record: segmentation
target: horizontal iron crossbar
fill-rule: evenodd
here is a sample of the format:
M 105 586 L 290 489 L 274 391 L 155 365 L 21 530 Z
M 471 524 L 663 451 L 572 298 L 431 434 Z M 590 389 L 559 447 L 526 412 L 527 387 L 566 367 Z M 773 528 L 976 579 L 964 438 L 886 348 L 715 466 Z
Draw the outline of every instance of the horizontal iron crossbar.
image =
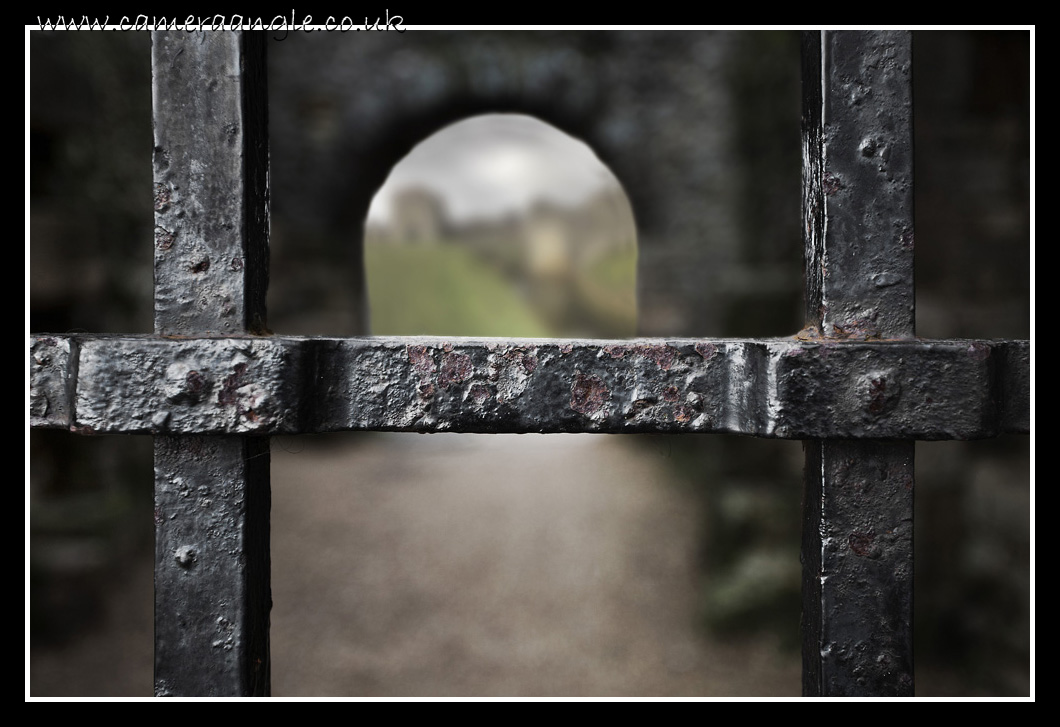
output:
M 355 430 L 498 432 L 721 432 L 790 439 L 972 439 L 1029 431 L 1029 343 L 1025 341 L 900 341 L 649 339 L 620 341 L 438 338 L 168 337 L 146 336 L 42 335 L 31 340 L 31 425 L 89 433 L 286 434 Z

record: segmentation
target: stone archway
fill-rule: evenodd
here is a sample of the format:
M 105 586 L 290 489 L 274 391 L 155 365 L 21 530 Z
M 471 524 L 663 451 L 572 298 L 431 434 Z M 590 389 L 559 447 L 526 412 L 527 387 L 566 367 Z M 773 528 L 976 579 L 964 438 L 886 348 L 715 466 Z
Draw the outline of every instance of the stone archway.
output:
M 373 196 L 394 164 L 430 133 L 460 119 L 483 113 L 519 113 L 534 116 L 588 143 L 622 182 L 637 216 L 640 265 L 638 279 L 641 335 L 778 335 L 798 328 L 799 279 L 776 273 L 782 263 L 799 260 L 797 37 L 782 33 L 606 31 L 552 33 L 465 31 L 347 36 L 339 33 L 294 36 L 271 47 L 274 221 L 297 231 L 348 240 L 348 230 L 361 228 Z M 778 313 L 740 322 L 737 315 L 762 295 L 775 299 Z M 363 287 L 352 292 L 363 302 Z
M 373 197 L 394 165 L 429 134 L 458 120 L 487 112 L 531 115 L 585 141 L 622 182 L 636 215 L 638 230 L 640 331 L 644 335 L 782 334 L 797 329 L 800 275 L 756 275 L 786 257 L 801 261 L 798 206 L 799 151 L 797 37 L 722 33 L 494 33 L 462 32 L 359 37 L 322 36 L 271 47 L 274 252 L 283 245 L 277 226 L 331 239 L 337 249 L 349 249 L 350 231 L 361 229 Z M 491 461 L 511 466 L 517 452 L 501 452 L 495 461 L 460 449 L 465 440 L 414 437 L 416 447 L 436 447 L 461 459 L 448 466 L 472 489 Z M 586 513 L 533 486 L 513 488 L 533 501 L 515 505 L 516 519 L 532 532 L 539 522 L 557 521 L 547 508 L 555 506 L 568 517 Z M 389 498 L 438 481 L 429 474 L 446 468 L 444 463 L 424 461 L 397 447 L 386 460 L 411 480 L 381 490 Z M 561 475 L 575 477 L 581 486 L 557 488 L 569 494 L 586 493 L 603 468 L 579 450 L 568 460 L 537 452 L 531 462 L 559 462 Z M 741 330 L 734 314 L 746 311 L 752 290 L 756 300 L 770 292 L 781 301 L 762 306 L 780 316 Z M 476 513 L 469 503 L 491 502 L 458 494 L 454 503 L 433 502 L 425 506 L 431 523 L 445 512 Z M 388 512 L 391 522 L 418 523 L 417 516 L 395 516 L 388 503 L 373 502 L 371 512 Z M 754 82 L 732 68 L 740 63 L 765 66 Z M 725 447 L 697 442 L 718 469 Z M 478 531 L 452 517 L 441 517 L 453 531 L 466 536 Z M 363 466 L 352 457 L 335 471 L 352 476 Z M 775 79 L 768 94 L 748 91 L 763 77 Z M 500 522 L 494 512 L 470 517 L 482 527 Z M 560 481 L 527 465 L 514 465 L 542 481 Z M 761 107 L 789 100 L 787 117 Z M 604 439 L 604 459 L 615 461 L 616 441 Z M 778 55 L 761 52 L 770 39 L 781 42 Z M 631 472 L 623 469 L 611 478 L 630 484 Z M 772 157 L 746 167 L 746 156 Z M 413 549 L 439 555 L 440 545 Z M 677 509 L 687 515 L 696 511 L 685 501 Z M 363 249 L 356 246 L 351 253 L 359 265 Z M 340 501 L 325 497 L 330 513 Z M 487 493 L 496 497 L 504 489 L 490 486 Z M 638 531 L 639 525 L 625 525 L 621 532 Z M 274 268 L 289 269 L 274 256 Z M 345 552 L 367 552 L 364 544 Z M 787 153 L 788 165 L 775 163 Z M 309 501 L 304 489 L 298 502 Z

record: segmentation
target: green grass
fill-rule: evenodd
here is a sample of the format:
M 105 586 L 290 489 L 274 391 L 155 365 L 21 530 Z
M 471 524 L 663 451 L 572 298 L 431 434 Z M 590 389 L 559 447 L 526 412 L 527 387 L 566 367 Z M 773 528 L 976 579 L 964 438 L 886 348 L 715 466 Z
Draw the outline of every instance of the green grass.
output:
M 365 249 L 366 276 L 369 283 L 369 297 L 372 334 L 378 335 L 432 335 L 506 337 L 548 337 L 554 335 L 499 273 L 484 264 L 467 249 L 454 245 L 409 246 L 370 244 Z
M 636 278 L 637 262 L 637 251 L 633 245 L 626 249 L 607 255 L 586 271 L 579 282 L 579 290 L 581 301 L 609 337 L 628 337 L 636 335 L 637 317 Z

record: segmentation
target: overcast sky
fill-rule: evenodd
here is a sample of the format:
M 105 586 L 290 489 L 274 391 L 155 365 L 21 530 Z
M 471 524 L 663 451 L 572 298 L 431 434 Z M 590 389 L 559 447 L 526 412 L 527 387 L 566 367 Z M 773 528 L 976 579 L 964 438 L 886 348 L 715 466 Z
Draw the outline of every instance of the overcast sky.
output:
M 388 219 L 391 199 L 395 191 L 412 185 L 429 187 L 445 198 L 451 218 L 458 221 L 476 217 L 495 217 L 508 212 L 520 212 L 539 197 L 566 204 L 575 204 L 609 183 L 617 183 L 614 177 L 587 145 L 532 117 L 510 114 L 490 114 L 465 120 L 444 128 L 419 144 L 393 168 L 386 182 L 377 194 L 369 211 L 369 220 L 382 223 Z

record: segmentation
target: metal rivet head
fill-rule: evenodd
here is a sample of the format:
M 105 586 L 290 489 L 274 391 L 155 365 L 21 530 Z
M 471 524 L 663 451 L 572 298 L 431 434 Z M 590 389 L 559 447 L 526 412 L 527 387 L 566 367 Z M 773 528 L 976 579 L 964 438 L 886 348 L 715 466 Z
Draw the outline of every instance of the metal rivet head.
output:
M 196 560 L 196 553 L 194 549 L 189 546 L 182 546 L 176 550 L 174 556 L 175 561 L 183 568 L 191 568 L 194 564 Z

